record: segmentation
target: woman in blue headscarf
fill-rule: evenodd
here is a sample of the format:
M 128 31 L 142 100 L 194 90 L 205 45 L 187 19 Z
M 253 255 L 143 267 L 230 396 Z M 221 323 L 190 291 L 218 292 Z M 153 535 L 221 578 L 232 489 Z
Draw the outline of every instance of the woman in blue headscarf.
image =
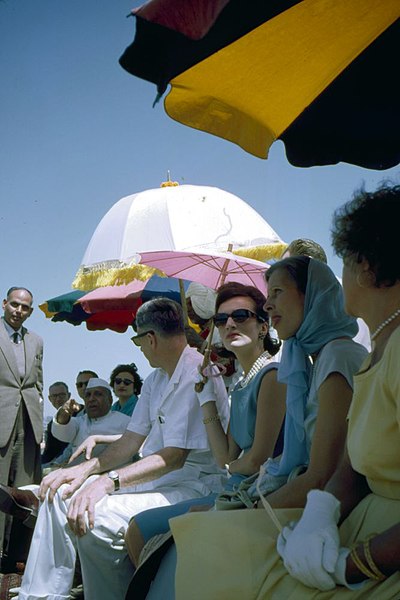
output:
M 346 416 L 351 402 L 353 377 L 368 352 L 352 340 L 358 329 L 355 319 L 345 314 L 342 289 L 334 274 L 327 265 L 307 257 L 291 257 L 275 263 L 267 272 L 268 297 L 265 307 L 280 338 L 284 340 L 282 357 L 278 373 L 278 380 L 287 384 L 284 450 L 280 458 L 267 461 L 267 488 L 274 488 L 268 480 L 288 481 L 266 497 L 273 507 L 293 509 L 279 512 L 283 522 L 299 518 L 310 490 L 323 488 L 336 468 L 343 451 L 346 434 Z M 170 521 L 178 553 L 178 563 L 176 575 L 176 597 L 213 600 L 218 598 L 243 599 L 258 598 L 257 593 L 252 586 L 257 579 L 253 572 L 255 552 L 266 556 L 266 542 L 262 533 L 264 523 L 270 519 L 264 511 L 240 510 L 236 511 L 215 511 L 190 515 Z M 273 560 L 279 560 L 278 554 L 271 552 L 277 541 L 272 538 L 269 550 Z M 291 476 L 304 464 L 304 472 L 295 478 Z M 257 561 L 261 568 L 266 569 L 262 561 Z

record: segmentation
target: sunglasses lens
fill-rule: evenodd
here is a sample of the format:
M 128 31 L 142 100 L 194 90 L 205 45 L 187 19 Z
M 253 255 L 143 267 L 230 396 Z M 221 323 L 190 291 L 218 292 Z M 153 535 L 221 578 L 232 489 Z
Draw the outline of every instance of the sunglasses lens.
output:
M 215 327 L 219 328 L 225 325 L 226 324 L 229 317 L 230 316 L 225 313 L 219 313 L 214 316 L 213 319 Z
M 133 381 L 132 381 L 128 379 L 117 378 L 119 377 L 115 378 L 115 382 L 118 386 L 119 385 L 122 383 L 127 386 L 133 384 Z
M 236 309 L 231 314 L 223 313 L 218 313 L 214 316 L 213 321 L 214 319 L 214 325 L 218 328 L 225 326 L 230 317 L 235 323 L 243 323 L 252 316 L 257 316 L 253 312 L 247 309 Z
M 250 311 L 246 309 L 237 309 L 231 314 L 231 318 L 237 323 L 242 323 L 246 321 L 251 315 Z

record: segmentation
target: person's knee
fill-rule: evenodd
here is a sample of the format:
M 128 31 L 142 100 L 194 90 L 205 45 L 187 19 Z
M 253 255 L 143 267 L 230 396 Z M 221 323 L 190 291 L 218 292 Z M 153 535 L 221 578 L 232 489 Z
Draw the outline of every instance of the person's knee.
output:
M 129 557 L 136 568 L 138 566 L 139 558 L 141 551 L 145 545 L 145 541 L 142 535 L 140 530 L 133 519 L 130 523 L 125 535 L 125 541 Z

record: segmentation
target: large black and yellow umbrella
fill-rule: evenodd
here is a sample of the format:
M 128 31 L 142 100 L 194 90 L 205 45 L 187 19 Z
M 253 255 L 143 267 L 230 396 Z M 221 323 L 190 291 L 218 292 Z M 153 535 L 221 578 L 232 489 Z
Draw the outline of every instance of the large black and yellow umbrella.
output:
M 254 155 L 265 158 L 272 143 L 279 138 L 284 142 L 288 159 L 293 165 L 302 167 L 346 162 L 368 168 L 385 169 L 400 163 L 399 141 L 400 137 L 399 94 L 395 79 L 395 61 L 398 54 L 400 31 L 399 21 L 400 7 L 398 0 L 304 0 L 296 2 L 245 2 L 241 0 L 209 1 L 204 4 L 217 7 L 209 21 L 209 29 L 198 39 L 188 39 L 186 17 L 180 30 L 178 13 L 174 23 L 162 16 L 176 9 L 177 0 L 152 0 L 139 18 L 147 21 L 147 32 L 161 36 L 168 34 L 158 62 L 155 58 L 157 45 L 152 38 L 153 55 L 141 56 L 146 32 L 138 26 L 139 41 L 134 55 L 135 41 L 130 50 L 130 65 L 126 52 L 120 63 L 132 73 L 155 82 L 162 92 L 170 75 L 171 90 L 165 100 L 165 109 L 169 116 L 182 123 L 232 141 Z M 228 18 L 229 10 L 242 6 L 242 24 Z M 191 0 L 186 0 L 186 9 L 190 14 Z M 166 49 L 171 38 L 173 43 L 169 54 Z M 157 68 L 161 63 L 161 72 L 157 80 Z M 218 31 L 222 42 L 218 48 Z

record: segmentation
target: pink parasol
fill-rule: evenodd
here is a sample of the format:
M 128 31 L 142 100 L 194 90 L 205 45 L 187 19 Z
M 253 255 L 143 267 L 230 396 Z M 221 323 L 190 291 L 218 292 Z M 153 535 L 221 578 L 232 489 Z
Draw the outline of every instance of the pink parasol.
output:
M 230 252 L 214 253 L 182 251 L 170 251 L 141 252 L 139 263 L 154 267 L 168 276 L 197 282 L 215 290 L 224 283 L 233 281 L 255 286 L 266 294 L 266 285 L 264 274 L 268 267 L 266 263 L 252 259 L 238 256 Z

